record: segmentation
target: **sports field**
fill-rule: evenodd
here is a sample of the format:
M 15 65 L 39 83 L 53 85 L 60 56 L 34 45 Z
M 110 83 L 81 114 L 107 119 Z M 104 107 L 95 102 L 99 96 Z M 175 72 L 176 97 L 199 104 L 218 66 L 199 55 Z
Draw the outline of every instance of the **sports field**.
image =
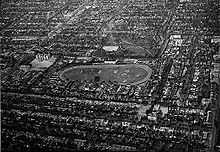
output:
M 151 68 L 145 65 L 133 64 L 126 64 L 122 65 L 89 65 L 83 66 L 85 65 L 80 66 L 76 66 L 66 69 L 60 73 L 61 80 L 62 79 L 67 81 L 76 80 L 94 80 L 98 78 L 100 82 L 101 81 L 109 81 L 116 82 L 120 84 L 129 84 L 134 85 L 142 83 L 148 80 L 149 79 L 152 72 Z

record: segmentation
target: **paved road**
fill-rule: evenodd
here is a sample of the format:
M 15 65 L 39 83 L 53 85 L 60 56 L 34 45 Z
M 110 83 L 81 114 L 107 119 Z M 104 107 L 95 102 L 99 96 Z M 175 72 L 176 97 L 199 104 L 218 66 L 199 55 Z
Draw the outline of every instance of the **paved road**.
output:
M 36 45 L 31 48 L 25 51 L 27 51 L 28 52 L 36 48 L 44 49 L 40 47 L 44 42 L 48 41 L 58 34 L 65 29 L 65 25 L 75 19 L 79 17 L 79 15 L 83 13 L 86 9 L 88 5 L 89 6 L 95 1 L 91 0 L 86 0 L 83 4 L 78 7 L 75 11 L 71 12 L 71 14 L 67 16 L 66 15 L 65 22 L 58 24 L 53 30 L 49 32 L 47 37 L 42 38 L 40 44 Z M 61 8 L 61 10 L 66 9 L 66 6 L 65 6 Z

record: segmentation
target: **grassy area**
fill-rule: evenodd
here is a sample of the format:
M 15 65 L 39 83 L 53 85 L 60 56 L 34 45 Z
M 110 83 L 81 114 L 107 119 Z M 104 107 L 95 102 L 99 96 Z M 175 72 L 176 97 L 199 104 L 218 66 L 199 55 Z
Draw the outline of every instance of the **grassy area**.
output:
M 142 83 L 148 80 L 150 76 L 152 71 L 148 66 L 144 65 L 130 64 L 126 64 L 128 65 L 103 65 L 77 66 L 69 68 L 61 72 L 61 78 L 68 81 L 73 80 L 93 80 L 97 79 L 100 81 L 109 81 L 116 82 L 122 84 L 137 84 Z

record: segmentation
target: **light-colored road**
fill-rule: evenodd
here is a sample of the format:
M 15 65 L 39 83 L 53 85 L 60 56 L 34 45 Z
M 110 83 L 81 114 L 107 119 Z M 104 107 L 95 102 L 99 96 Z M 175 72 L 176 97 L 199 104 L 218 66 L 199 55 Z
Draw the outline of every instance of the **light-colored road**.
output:
M 58 24 L 53 30 L 48 33 L 48 36 L 41 39 L 41 43 L 38 45 L 36 45 L 26 51 L 28 52 L 34 49 L 39 47 L 39 48 L 43 49 L 40 46 L 43 42 L 48 41 L 50 39 L 51 39 L 65 29 L 65 25 L 68 23 L 69 23 L 75 19 L 79 17 L 79 15 L 83 13 L 87 8 L 89 6 L 93 3 L 93 0 L 87 0 L 75 10 L 67 15 L 66 14 L 65 21 L 65 22 Z

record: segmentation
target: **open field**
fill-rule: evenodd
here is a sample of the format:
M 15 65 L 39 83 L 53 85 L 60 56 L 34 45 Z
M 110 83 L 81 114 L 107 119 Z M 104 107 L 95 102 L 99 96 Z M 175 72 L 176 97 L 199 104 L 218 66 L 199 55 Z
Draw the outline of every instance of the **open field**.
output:
M 142 83 L 148 80 L 149 80 L 150 76 L 152 72 L 151 68 L 145 65 L 131 64 L 127 64 L 123 65 L 92 65 L 80 66 L 76 66 L 66 69 L 65 70 L 61 72 L 60 77 L 65 80 L 67 81 L 74 80 L 95 80 L 95 78 L 98 78 L 100 82 L 101 81 L 109 81 L 116 82 L 120 84 L 129 84 L 134 85 Z

